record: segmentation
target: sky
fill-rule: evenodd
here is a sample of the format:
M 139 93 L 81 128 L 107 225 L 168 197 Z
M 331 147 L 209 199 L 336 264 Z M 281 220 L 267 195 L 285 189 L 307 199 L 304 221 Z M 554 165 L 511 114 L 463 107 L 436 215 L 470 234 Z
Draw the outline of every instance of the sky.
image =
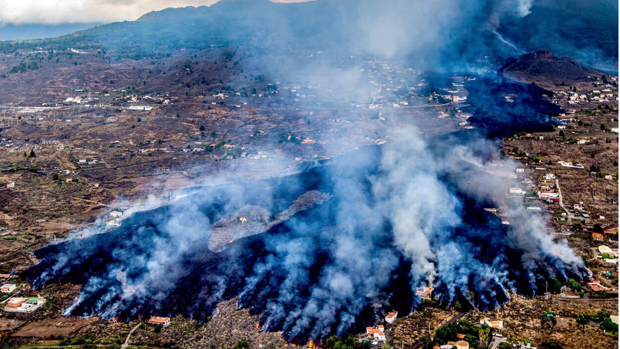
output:
M 0 25 L 43 24 L 86 23 L 103 23 L 128 20 L 134 20 L 146 13 L 170 7 L 177 7 L 211 5 L 218 0 L 0 0 Z M 271 0 L 275 2 L 299 2 L 308 0 Z

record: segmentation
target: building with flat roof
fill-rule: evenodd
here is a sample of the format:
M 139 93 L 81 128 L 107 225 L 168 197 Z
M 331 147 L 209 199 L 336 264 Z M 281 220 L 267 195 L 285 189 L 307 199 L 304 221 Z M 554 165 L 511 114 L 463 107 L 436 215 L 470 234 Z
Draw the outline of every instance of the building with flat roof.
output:
M 15 284 L 5 284 L 0 287 L 0 291 L 4 293 L 10 293 L 14 291 L 17 287 Z
M 8 312 L 23 313 L 30 313 L 35 311 L 42 307 L 46 303 L 46 299 L 42 297 L 28 297 L 30 298 L 22 297 L 13 297 L 8 301 L 6 307 L 5 305 L 4 311 Z

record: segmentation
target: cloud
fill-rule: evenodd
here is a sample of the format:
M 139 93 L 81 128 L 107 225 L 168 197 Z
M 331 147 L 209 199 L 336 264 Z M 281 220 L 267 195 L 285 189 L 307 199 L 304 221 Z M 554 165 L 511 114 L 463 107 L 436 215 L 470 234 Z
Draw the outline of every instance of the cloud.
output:
M 134 20 L 146 13 L 172 7 L 179 7 L 211 5 L 219 0 L 19 0 L 0 0 L 0 25 L 12 24 L 16 25 L 25 24 L 50 24 L 73 23 L 103 23 L 130 20 Z M 304 0 L 277 0 L 274 2 L 300 2 Z
M 0 0 L 0 22 L 4 24 L 32 24 L 91 23 L 112 22 L 136 19 L 145 13 L 156 10 L 160 10 L 167 7 L 175 7 L 209 5 L 217 1 L 214 0 L 129 0 L 125 1 L 115 0 L 24 0 L 20 1 L 8 0 Z

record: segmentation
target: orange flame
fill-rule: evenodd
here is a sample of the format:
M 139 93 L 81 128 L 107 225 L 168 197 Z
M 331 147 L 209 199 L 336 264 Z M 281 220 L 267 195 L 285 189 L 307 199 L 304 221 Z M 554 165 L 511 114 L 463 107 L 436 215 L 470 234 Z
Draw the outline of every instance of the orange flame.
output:
M 308 348 L 312 349 L 314 348 L 314 344 L 312 340 L 311 339 L 308 343 Z

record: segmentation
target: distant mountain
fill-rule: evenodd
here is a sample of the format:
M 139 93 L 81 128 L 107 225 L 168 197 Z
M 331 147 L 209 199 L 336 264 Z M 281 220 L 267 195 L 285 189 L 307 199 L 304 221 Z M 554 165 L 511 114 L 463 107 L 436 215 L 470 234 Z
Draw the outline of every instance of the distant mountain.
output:
M 211 47 L 250 46 L 260 54 L 286 53 L 293 49 L 338 49 L 345 53 L 361 55 L 392 50 L 398 54 L 410 54 L 410 62 L 421 62 L 450 69 L 465 67 L 486 55 L 499 59 L 514 56 L 522 49 L 527 52 L 546 50 L 557 56 L 569 56 L 581 63 L 600 69 L 614 70 L 618 60 L 618 3 L 612 0 L 538 0 L 526 17 L 509 19 L 503 18 L 491 27 L 489 23 L 493 6 L 483 6 L 486 2 L 467 2 L 468 8 L 451 12 L 443 19 L 424 14 L 425 7 L 433 6 L 423 2 L 414 4 L 397 2 L 401 7 L 391 11 L 378 0 L 320 0 L 302 3 L 274 3 L 267 0 L 223 0 L 211 6 L 173 8 L 147 13 L 137 20 L 103 25 L 53 39 L 21 44 L 0 43 L 0 52 L 10 52 L 20 47 L 43 46 L 55 49 L 78 48 L 100 48 L 117 56 L 137 59 L 165 54 L 181 54 L 182 49 L 194 51 Z M 430 13 L 443 10 L 434 6 Z
M 4 25 L 0 25 L 0 40 L 10 40 L 33 39 L 44 39 L 56 37 L 73 33 L 82 30 L 91 28 L 102 24 L 100 23 L 73 23 L 71 24 L 59 24 L 55 25 L 35 24 L 28 24 L 16 25 L 10 24 Z
M 571 57 L 582 63 L 594 68 L 608 71 L 617 72 L 618 58 L 618 0 L 536 0 L 530 14 L 525 17 L 501 23 L 500 31 L 512 41 L 526 51 L 549 50 L 553 55 Z
M 590 77 L 599 77 L 601 73 L 592 69 L 586 68 L 572 59 L 568 58 L 561 58 L 552 56 L 548 51 L 540 51 L 535 53 L 523 55 L 517 60 L 506 65 L 502 71 L 505 76 L 519 81 L 528 82 L 545 82 L 555 84 L 573 84 L 576 82 L 590 81 Z
M 80 48 L 96 47 L 114 51 L 118 54 L 135 58 L 151 56 L 173 51 L 177 53 L 180 49 L 201 50 L 214 46 L 243 45 L 273 49 L 279 48 L 288 49 L 290 45 L 300 44 L 305 46 L 319 44 L 323 47 L 330 44 L 343 42 L 343 38 L 334 34 L 342 32 L 334 28 L 335 23 L 342 23 L 342 6 L 355 8 L 355 0 L 334 1 L 330 0 L 305 3 L 273 3 L 267 0 L 223 0 L 211 6 L 172 8 L 147 13 L 135 21 L 127 21 L 103 25 L 51 40 L 39 41 L 35 45 L 58 49 L 71 47 Z M 0 45 L 2 51 L 13 50 L 19 46 L 5 44 L 4 48 Z M 349 21 L 353 20 L 352 16 L 345 14 Z M 27 42 L 18 47 L 28 46 Z

